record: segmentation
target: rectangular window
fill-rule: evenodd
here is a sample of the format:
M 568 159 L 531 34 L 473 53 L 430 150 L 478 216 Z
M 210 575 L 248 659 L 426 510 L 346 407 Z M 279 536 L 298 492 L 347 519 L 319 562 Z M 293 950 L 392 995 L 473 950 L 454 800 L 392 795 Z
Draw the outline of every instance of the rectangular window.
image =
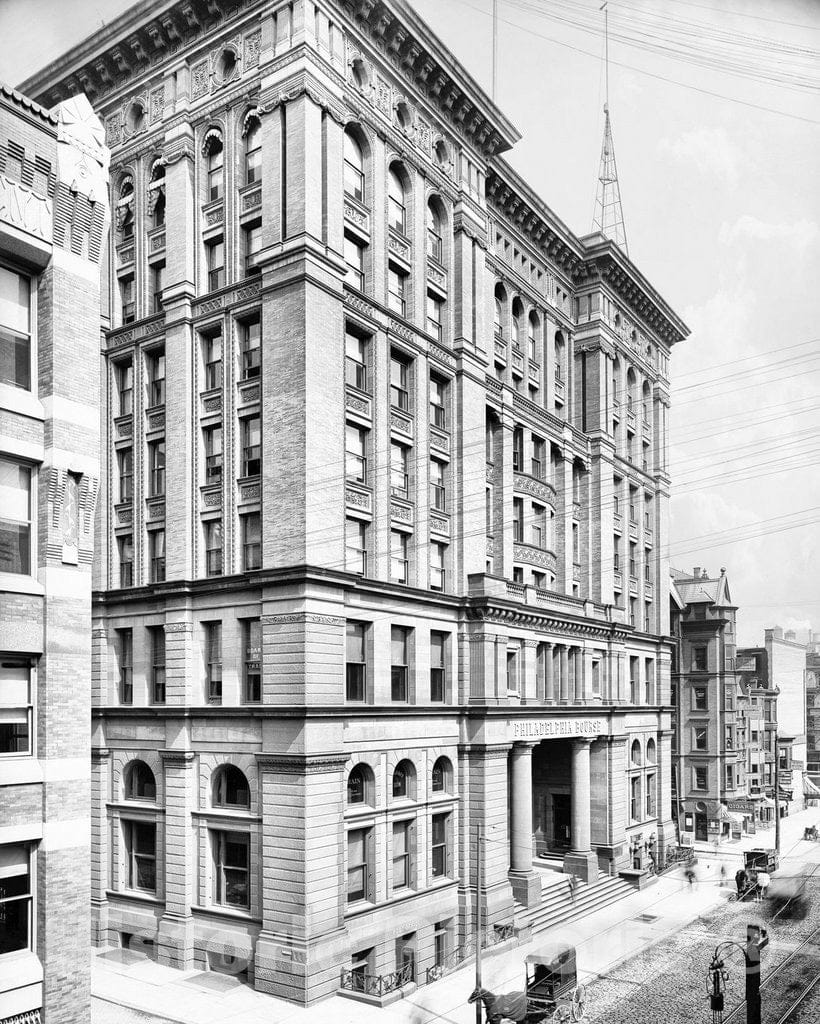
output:
M 630 815 L 632 821 L 638 821 L 642 820 L 641 807 L 641 780 L 639 775 L 635 775 L 630 778 Z
M 10 269 L 0 266 L 0 383 L 31 391 L 32 371 L 31 282 L 29 278 Z
M 701 687 L 695 686 L 692 691 L 693 697 L 693 710 L 707 710 L 708 706 L 708 691 L 706 687 Z
M 531 475 L 537 479 L 544 479 L 545 475 L 545 441 L 533 435 L 532 440 L 532 451 L 530 469 Z
M 369 869 L 369 858 L 372 841 L 372 829 L 355 829 L 348 832 L 347 837 L 347 902 L 352 903 L 368 899 L 370 886 Z
M 127 859 L 127 885 L 128 889 L 154 893 L 156 889 L 156 827 L 155 823 L 131 821 L 125 820 L 123 824 L 124 842 Z
M 160 313 L 163 309 L 163 295 L 165 271 L 165 262 L 159 262 L 161 263 L 151 264 L 150 269 L 151 309 L 151 313 Z
M 406 289 L 407 275 L 390 264 L 388 271 L 388 305 L 390 310 L 403 317 L 406 315 Z
M 117 450 L 117 455 L 119 486 L 119 502 L 131 502 L 133 495 L 133 451 L 130 447 Z
M 434 966 L 441 969 L 445 968 L 449 951 L 450 943 L 450 921 L 441 921 L 434 924 Z
M 116 630 L 116 650 L 118 663 L 119 685 L 119 699 L 122 704 L 133 704 L 133 632 L 131 628 Z
M 436 591 L 444 591 L 445 587 L 445 568 L 444 564 L 445 554 L 445 547 L 444 543 L 435 541 L 430 541 L 430 589 Z
M 513 498 L 513 540 L 516 542 L 522 542 L 524 538 L 524 506 L 523 499 L 519 498 Z
M 218 332 L 210 335 L 203 336 L 202 343 L 204 370 L 204 390 L 210 390 L 220 388 L 222 384 L 222 334 Z
M 132 534 L 117 536 L 117 542 L 119 562 L 120 587 L 124 588 L 133 586 L 133 561 L 134 555 Z
M 519 675 L 519 649 L 507 649 L 506 660 L 506 683 L 508 693 L 517 693 L 519 688 L 518 673 Z
M 32 753 L 33 727 L 32 664 L 29 660 L 3 656 L 0 660 L 0 755 L 24 755 Z M 2 877 L 2 867 L 0 867 L 0 877 Z M 0 920 L 2 920 L 2 910 L 0 910 Z
M 367 431 L 363 428 L 347 423 L 345 433 L 346 455 L 346 478 L 351 481 L 363 484 L 367 484 L 367 461 L 366 457 Z
M 117 410 L 117 416 L 131 415 L 133 410 L 133 366 L 131 360 L 127 362 L 116 364 L 114 368 L 115 382 L 118 397 Z
M 439 429 L 447 429 L 446 400 L 447 382 L 438 377 L 431 375 L 430 380 L 430 422 Z
M 367 566 L 367 551 L 366 547 L 367 537 L 367 522 L 351 518 L 346 518 L 346 570 L 362 576 L 366 576 Z
M 692 669 L 698 671 L 707 671 L 707 653 L 708 649 L 705 647 L 695 647 L 693 650 L 693 656 Z
M 442 336 L 443 308 L 443 301 L 428 291 L 427 298 L 427 332 L 437 340 L 441 340 Z
M 450 814 L 436 814 L 432 815 L 431 840 L 432 866 L 432 877 L 437 878 L 450 876 L 450 853 L 449 846 Z
M 249 619 L 242 622 L 244 655 L 243 668 L 243 684 L 244 702 L 249 703 L 261 703 L 261 623 L 259 619 Z
M 165 496 L 165 474 L 166 448 L 164 439 L 148 443 L 149 467 L 149 497 Z
M 164 704 L 166 699 L 166 650 L 165 631 L 163 626 L 149 627 L 151 666 L 151 702 L 158 704 Z
M 344 240 L 344 257 L 347 268 L 345 279 L 346 283 L 360 291 L 364 290 L 364 258 L 365 246 L 345 233 Z
M 207 288 L 209 292 L 223 287 L 225 283 L 225 248 L 223 239 L 216 239 L 205 244 L 207 273 Z
M 32 939 L 33 894 L 30 864 L 31 856 L 28 844 L 0 844 L 0 923 L 0 955 L 33 948 Z
M 241 366 L 240 371 L 242 380 L 247 380 L 259 377 L 261 372 L 261 320 L 257 317 L 239 324 Z
M 407 702 L 409 698 L 408 686 L 409 678 L 408 649 L 408 629 L 404 627 L 391 626 L 391 700 L 395 702 Z
M 705 725 L 697 725 L 693 727 L 693 750 L 704 751 L 708 749 L 708 727 Z
M 214 904 L 247 911 L 250 905 L 249 896 L 250 835 L 243 833 L 213 830 L 212 835 L 214 866 Z
M 519 472 L 524 471 L 524 434 L 521 427 L 515 427 L 513 431 L 513 443 L 512 452 L 513 470 Z
M 446 667 L 445 656 L 447 633 L 432 631 L 430 635 L 430 698 L 432 702 L 444 702 L 446 695 Z
M 533 503 L 532 508 L 531 539 L 531 544 L 538 548 L 545 548 L 546 544 L 546 511 L 544 507 Z M 577 562 L 577 552 L 574 560 Z
M 248 127 L 245 139 L 245 185 L 249 185 L 261 182 L 262 164 L 262 159 L 260 139 L 261 133 L 258 120 Z
M 363 391 L 367 391 L 366 350 L 367 343 L 364 338 L 351 332 L 348 328 L 345 337 L 345 371 L 347 384 Z
M 365 625 L 361 623 L 348 621 L 346 625 L 346 700 L 354 702 L 364 702 L 366 698 L 366 666 Z
M 405 411 L 409 410 L 409 367 L 407 362 L 391 354 L 390 367 L 390 391 L 391 403 L 394 407 Z
M 646 818 L 654 818 L 656 815 L 656 775 L 652 773 L 646 775 Z
M 242 448 L 241 477 L 248 477 L 261 475 L 261 422 L 259 416 L 252 416 L 241 420 L 241 438 Z
M 0 572 L 29 575 L 32 569 L 32 469 L 0 456 Z
M 430 465 L 430 507 L 435 510 L 440 511 L 446 511 L 445 468 L 444 463 L 431 458 Z
M 220 142 L 214 141 L 208 154 L 207 161 L 207 189 L 208 203 L 223 198 L 224 184 L 223 170 L 224 158 L 224 151 Z
M 204 626 L 205 634 L 205 659 L 207 698 L 210 703 L 221 703 L 222 695 L 222 622 L 205 622 Z
M 150 570 L 150 582 L 154 583 L 165 581 L 166 566 L 165 549 L 165 529 L 152 531 L 148 532 L 149 548 Z
M 220 519 L 206 521 L 204 525 L 206 565 L 206 576 L 211 577 L 222 575 L 223 570 L 223 556 L 222 523 Z
M 393 442 L 391 446 L 391 495 L 408 498 L 408 449 L 403 445 Z
M 262 247 L 262 227 L 260 222 L 243 229 L 243 244 L 244 254 L 245 276 L 247 277 L 262 273 L 261 269 L 255 262 L 256 258 Z
M 694 766 L 694 787 L 696 790 L 705 791 L 709 789 L 708 774 L 708 766 Z
M 260 569 L 262 565 L 261 534 L 261 513 L 253 512 L 241 517 L 242 539 L 242 552 L 243 556 L 242 565 L 243 571 Z
M 150 408 L 159 407 L 165 405 L 166 366 L 164 348 L 149 353 L 147 357 L 147 365 L 149 385 L 148 403 Z
M 408 580 L 407 535 L 399 531 L 392 530 L 391 533 L 391 581 L 407 585 Z
M 411 821 L 393 822 L 392 835 L 393 844 L 392 871 L 392 887 L 393 891 L 411 886 Z
M 135 318 L 135 301 L 134 278 L 130 275 L 119 279 L 119 283 L 121 306 L 121 317 L 123 325 L 134 322 Z
M 203 433 L 205 457 L 205 484 L 212 484 L 221 482 L 223 467 L 223 452 L 222 425 L 216 425 L 204 429 Z

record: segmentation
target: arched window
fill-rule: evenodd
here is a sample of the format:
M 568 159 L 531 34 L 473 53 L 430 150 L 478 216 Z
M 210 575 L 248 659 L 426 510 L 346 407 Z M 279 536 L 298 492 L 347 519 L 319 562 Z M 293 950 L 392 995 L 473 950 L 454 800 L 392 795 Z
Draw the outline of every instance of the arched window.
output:
M 399 762 L 394 771 L 392 782 L 392 796 L 395 798 L 405 798 L 412 799 L 414 796 L 415 778 L 415 770 L 411 762 L 405 759 Z
M 366 65 L 362 58 L 356 57 L 352 63 L 352 72 L 353 78 L 357 86 L 361 89 L 365 89 L 369 84 L 369 73 Z
M 565 346 L 563 334 L 559 331 L 555 334 L 554 347 L 555 371 L 555 380 L 561 382 L 564 380 L 564 356 Z
M 523 313 L 523 306 L 520 300 L 517 298 L 513 300 L 512 309 L 512 340 L 515 348 L 520 348 L 520 324 Z
M 452 792 L 452 765 L 449 759 L 444 756 L 440 756 L 435 762 L 432 770 L 431 787 L 433 793 Z
M 616 408 L 620 404 L 621 396 L 619 392 L 620 384 L 620 363 L 617 357 L 613 360 L 612 373 L 612 390 L 613 402 Z
M 531 313 L 528 319 L 528 357 L 532 362 L 537 362 L 537 341 L 539 322 L 535 313 Z
M 245 184 L 250 185 L 261 181 L 261 127 L 259 119 L 255 114 L 249 114 L 246 118 L 244 144 Z
M 504 332 L 503 330 L 504 312 L 506 298 L 506 294 L 502 285 L 497 283 L 494 294 L 495 298 L 494 331 L 497 336 L 502 337 Z
M 636 376 L 633 369 L 630 367 L 627 373 L 627 406 L 628 412 L 634 412 L 634 400 L 636 385 Z
M 125 799 L 129 800 L 156 801 L 156 785 L 154 773 L 146 763 L 140 760 L 135 760 L 127 767 L 125 775 Z
M 221 199 L 224 194 L 224 152 L 222 138 L 219 132 L 211 129 L 207 134 L 204 146 L 206 158 L 206 194 L 208 202 Z
M 134 189 L 133 180 L 130 176 L 125 178 L 121 184 L 119 198 L 117 206 L 117 219 L 123 241 L 132 239 L 134 234 Z
M 151 169 L 150 181 L 148 189 L 148 211 L 152 219 L 152 227 L 159 227 L 165 224 L 165 165 L 162 158 L 158 158 L 154 163 Z
M 646 758 L 647 764 L 656 764 L 656 744 L 654 738 L 650 738 L 647 743 L 646 752 Z
M 640 741 L 636 739 L 633 742 L 631 748 L 631 764 L 634 766 L 640 766 L 642 763 L 642 754 Z
M 442 219 L 435 202 L 432 198 L 428 203 L 427 210 L 427 256 L 442 264 L 443 258 L 442 231 Z
M 644 422 L 648 424 L 650 420 L 651 408 L 651 390 L 648 382 L 644 381 L 642 392 L 642 398 L 643 406 L 642 410 Z
M 215 772 L 213 780 L 212 801 L 215 807 L 243 808 L 247 810 L 250 806 L 250 792 L 247 778 L 241 770 L 233 765 L 224 765 Z
M 396 165 L 391 165 L 388 176 L 388 214 L 389 226 L 403 235 L 406 231 L 406 221 L 405 190 L 403 182 Z
M 365 202 L 365 190 L 364 161 L 362 148 L 359 142 L 354 136 L 350 128 L 346 128 L 344 135 L 344 190 L 346 194 L 360 202 Z
M 372 772 L 365 764 L 358 764 L 349 773 L 347 785 L 347 804 L 373 804 L 373 786 L 374 782 Z

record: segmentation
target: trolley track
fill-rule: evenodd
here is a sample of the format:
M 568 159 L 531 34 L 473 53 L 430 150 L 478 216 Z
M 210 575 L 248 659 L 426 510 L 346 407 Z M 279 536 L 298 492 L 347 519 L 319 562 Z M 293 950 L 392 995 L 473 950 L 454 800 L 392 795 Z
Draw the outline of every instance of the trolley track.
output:
M 761 979 L 761 1024 L 786 1024 L 799 1010 L 800 1005 L 809 998 L 820 980 L 820 928 L 815 928 L 804 940 Z M 745 1000 L 723 1017 L 723 1024 L 734 1024 L 745 1019 Z M 806 978 L 811 979 L 810 984 L 806 985 Z

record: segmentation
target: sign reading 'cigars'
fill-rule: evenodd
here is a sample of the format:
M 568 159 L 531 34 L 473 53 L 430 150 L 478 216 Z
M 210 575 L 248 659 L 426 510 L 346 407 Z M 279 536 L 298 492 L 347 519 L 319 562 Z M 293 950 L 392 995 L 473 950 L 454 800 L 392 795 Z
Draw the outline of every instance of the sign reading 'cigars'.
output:
M 594 719 L 552 718 L 520 721 L 514 722 L 511 729 L 513 739 L 553 738 L 572 737 L 592 737 L 609 733 L 606 724 L 603 720 Z

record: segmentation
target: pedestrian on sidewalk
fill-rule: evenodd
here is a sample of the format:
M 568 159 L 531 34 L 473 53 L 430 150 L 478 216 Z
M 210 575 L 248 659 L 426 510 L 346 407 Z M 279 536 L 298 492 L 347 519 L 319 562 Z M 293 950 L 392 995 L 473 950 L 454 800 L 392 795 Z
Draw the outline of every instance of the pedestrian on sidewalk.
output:
M 571 899 L 573 903 L 575 903 L 576 895 L 576 891 L 579 883 L 577 878 L 573 873 L 569 877 L 568 881 Z
M 690 890 L 693 890 L 695 885 L 696 879 L 697 877 L 694 868 L 690 866 L 686 870 L 685 874 Z
M 721 888 L 725 887 L 727 878 L 727 872 L 725 864 L 721 862 L 720 871 L 720 880 L 719 884 Z

